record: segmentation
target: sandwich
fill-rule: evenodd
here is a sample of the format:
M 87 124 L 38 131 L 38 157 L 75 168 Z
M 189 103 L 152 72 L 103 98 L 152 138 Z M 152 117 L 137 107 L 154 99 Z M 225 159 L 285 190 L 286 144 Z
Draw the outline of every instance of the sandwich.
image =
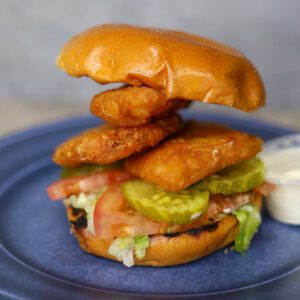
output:
M 55 149 L 53 159 L 56 164 L 62 167 L 61 178 L 50 185 L 47 190 L 51 200 L 63 200 L 72 231 L 84 251 L 105 258 L 121 262 L 128 267 L 135 265 L 162 266 L 179 265 L 199 259 L 231 244 L 236 252 L 245 253 L 261 223 L 261 209 L 263 196 L 271 192 L 274 186 L 264 181 L 264 164 L 257 156 L 264 144 L 260 138 L 216 123 L 181 119 L 180 110 L 187 108 L 192 101 L 228 106 L 246 112 L 254 111 L 265 104 L 265 94 L 261 77 L 250 61 L 239 51 L 210 39 L 182 32 L 124 25 L 109 24 L 95 27 L 78 34 L 64 46 L 57 59 L 57 66 L 73 77 L 87 76 L 100 84 L 121 83 L 119 88 L 105 91 L 93 97 L 90 106 L 91 113 L 105 121 L 97 126 L 72 137 Z

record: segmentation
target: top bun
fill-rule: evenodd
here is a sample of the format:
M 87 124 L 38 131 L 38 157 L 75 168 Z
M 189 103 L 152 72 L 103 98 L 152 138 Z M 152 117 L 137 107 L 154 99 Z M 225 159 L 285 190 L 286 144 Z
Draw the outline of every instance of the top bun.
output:
M 178 98 L 217 104 L 233 107 L 245 111 L 252 111 L 265 104 L 265 94 L 262 81 L 256 69 L 246 57 L 238 51 L 222 44 L 206 38 L 181 32 L 125 25 L 109 24 L 95 27 L 82 32 L 69 41 L 62 50 L 57 60 L 57 65 L 70 75 L 76 77 L 87 76 L 102 84 L 113 83 L 125 83 L 135 86 L 145 85 L 161 92 L 167 99 Z

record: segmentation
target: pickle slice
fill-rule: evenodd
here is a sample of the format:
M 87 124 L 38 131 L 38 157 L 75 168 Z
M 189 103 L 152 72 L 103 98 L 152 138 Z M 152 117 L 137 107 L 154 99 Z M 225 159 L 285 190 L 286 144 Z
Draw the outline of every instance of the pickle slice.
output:
M 67 167 L 63 168 L 60 175 L 62 179 L 63 178 L 81 176 L 92 174 L 94 173 L 108 171 L 114 169 L 120 168 L 124 165 L 122 161 L 118 161 L 118 162 L 111 164 L 102 165 L 96 164 L 86 164 L 76 167 Z
M 219 194 L 228 195 L 236 193 L 246 192 L 251 190 L 255 187 L 260 185 L 264 180 L 264 167 L 263 162 L 257 158 L 253 158 L 229 167 L 222 170 L 216 174 L 206 178 L 194 184 L 194 187 L 200 190 L 206 190 L 213 194 Z
M 168 192 L 153 184 L 148 183 L 141 180 L 135 179 L 126 182 L 122 184 L 122 190 L 125 197 L 131 206 L 142 214 L 152 220 L 166 222 L 169 224 L 187 224 L 195 220 L 206 210 L 209 198 L 209 193 L 206 191 L 200 191 L 199 189 L 191 188 L 185 189 L 178 193 L 174 193 Z

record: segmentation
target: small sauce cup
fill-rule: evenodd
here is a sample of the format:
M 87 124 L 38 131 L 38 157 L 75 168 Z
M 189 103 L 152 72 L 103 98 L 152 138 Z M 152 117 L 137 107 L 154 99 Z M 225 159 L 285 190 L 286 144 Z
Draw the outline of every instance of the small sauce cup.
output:
M 294 134 L 292 135 L 288 135 L 271 141 L 266 143 L 263 152 L 260 156 L 266 167 L 266 172 L 265 179 L 270 182 L 276 184 L 276 188 L 266 199 L 266 206 L 271 216 L 278 221 L 289 224 L 300 225 L 300 134 Z

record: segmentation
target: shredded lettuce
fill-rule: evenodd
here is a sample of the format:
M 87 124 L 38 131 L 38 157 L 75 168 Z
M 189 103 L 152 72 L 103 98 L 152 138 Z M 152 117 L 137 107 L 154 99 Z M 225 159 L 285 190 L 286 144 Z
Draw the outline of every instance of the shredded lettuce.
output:
M 137 236 L 134 238 L 135 252 L 136 257 L 140 260 L 144 258 L 146 251 L 146 250 L 149 246 L 150 245 L 150 241 L 149 236 L 145 235 L 143 236 Z
M 144 236 L 128 237 L 122 237 L 114 239 L 108 250 L 109 254 L 115 257 L 125 265 L 128 267 L 130 267 L 134 265 L 134 253 L 136 256 L 138 260 L 143 259 L 145 255 L 146 250 L 149 246 L 150 242 L 149 236 L 145 235 Z
M 119 237 L 121 238 L 116 238 L 112 243 L 109 248 L 108 251 L 109 254 L 115 257 L 125 265 L 128 267 L 130 267 L 134 265 L 134 260 L 133 256 L 134 248 L 134 238 L 130 237 Z
M 90 194 L 85 193 L 81 193 L 78 195 L 72 195 L 68 198 L 64 200 L 65 205 L 71 205 L 76 208 L 83 209 L 84 209 L 86 213 L 87 223 L 87 230 L 94 234 L 94 229 L 93 214 L 95 206 L 100 195 L 104 192 L 105 188 L 100 189 L 97 193 L 88 193 Z
M 259 226 L 261 223 L 261 218 L 259 210 L 254 205 L 250 204 L 246 204 L 233 212 L 233 213 L 237 218 L 239 222 L 239 232 L 236 238 L 234 247 L 236 251 L 242 253 L 246 251 L 249 247 L 252 239 Z

